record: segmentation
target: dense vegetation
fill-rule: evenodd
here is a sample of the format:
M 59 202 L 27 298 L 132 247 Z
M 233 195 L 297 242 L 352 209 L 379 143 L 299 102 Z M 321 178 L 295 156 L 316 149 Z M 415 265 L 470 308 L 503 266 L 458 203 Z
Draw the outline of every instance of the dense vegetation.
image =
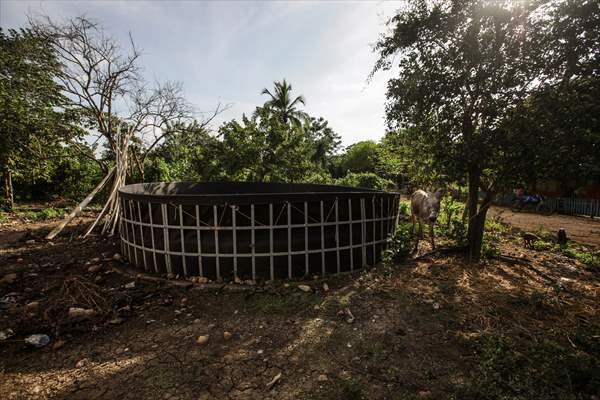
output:
M 437 1 L 419 0 L 411 3 L 393 17 L 374 48 L 380 57 L 371 73 L 387 68 L 397 72 L 388 85 L 387 121 L 390 128 L 380 142 L 363 141 L 342 149 L 340 134 L 321 116 L 307 114 L 302 108 L 308 101 L 284 79 L 261 91 L 266 101 L 251 113 L 216 126 L 211 122 L 220 109 L 207 119 L 194 116 L 181 94 L 179 84 L 165 83 L 148 92 L 140 75 L 139 54 L 135 48 L 119 53 L 120 47 L 94 22 L 82 17 L 60 24 L 47 18 L 21 30 L 0 31 L 0 100 L 2 105 L 0 149 L 5 207 L 12 208 L 13 201 L 46 200 L 57 197 L 79 200 L 87 195 L 115 163 L 118 150 L 131 161 L 123 172 L 127 182 L 169 180 L 222 180 L 332 183 L 387 189 L 410 190 L 415 187 L 456 186 L 468 189 L 468 224 L 466 235 L 472 261 L 480 259 L 487 210 L 494 195 L 522 182 L 531 187 L 541 180 L 554 179 L 571 186 L 600 177 L 600 102 L 596 94 L 600 85 L 600 7 L 597 1 L 554 0 L 523 2 Z M 121 102 L 131 104 L 135 112 L 125 117 L 109 105 Z M 144 129 L 152 125 L 157 129 L 149 140 Z M 118 131 L 133 132 L 124 144 Z M 87 65 L 77 65 L 82 56 Z M 81 50 L 80 58 L 70 57 Z

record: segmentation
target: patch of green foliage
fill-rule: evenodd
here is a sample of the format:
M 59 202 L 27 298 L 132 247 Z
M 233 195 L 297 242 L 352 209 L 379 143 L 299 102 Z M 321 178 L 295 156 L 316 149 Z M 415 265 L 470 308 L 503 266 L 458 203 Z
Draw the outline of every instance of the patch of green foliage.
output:
M 586 251 L 579 250 L 576 248 L 567 244 L 568 245 L 555 245 L 553 250 L 557 251 L 570 258 L 576 259 L 584 264 L 593 270 L 600 271 L 600 254 Z
M 395 186 L 393 182 L 381 177 L 374 173 L 370 172 L 348 172 L 344 177 L 336 180 L 336 184 L 346 186 L 369 188 L 373 189 L 384 190 L 392 190 Z
M 397 226 L 389 248 L 384 252 L 383 257 L 384 263 L 388 264 L 404 260 L 411 252 L 414 246 L 414 233 L 412 229 L 412 224 L 404 222 L 400 222 Z
M 406 216 L 410 216 L 410 204 L 409 202 L 401 201 L 399 207 L 399 214 L 402 215 Z
M 449 197 L 447 197 L 442 199 L 440 206 L 440 213 L 438 217 L 438 223 L 436 226 L 436 234 L 447 238 L 456 241 L 458 245 L 463 245 L 466 241 L 467 227 L 462 218 L 464 208 L 464 204 Z
M 17 212 L 17 215 L 32 221 L 42 221 L 52 219 L 61 218 L 65 216 L 67 212 L 67 209 L 61 208 L 54 208 L 50 207 L 39 211 L 25 211 Z
M 545 251 L 549 250 L 553 248 L 553 244 L 549 242 L 547 242 L 543 240 L 537 240 L 532 243 L 532 245 L 533 249 L 537 251 Z
M 494 334 L 483 335 L 477 345 L 479 356 L 479 364 L 462 386 L 458 388 L 457 398 L 464 399 L 514 400 L 537 399 L 582 399 L 595 394 L 600 384 L 600 361 L 598 352 L 590 347 L 579 347 L 575 349 L 563 346 L 551 340 L 546 339 L 536 343 L 532 343 L 524 350 L 516 348 L 516 344 L 512 339 Z M 583 332 L 581 343 L 594 338 Z

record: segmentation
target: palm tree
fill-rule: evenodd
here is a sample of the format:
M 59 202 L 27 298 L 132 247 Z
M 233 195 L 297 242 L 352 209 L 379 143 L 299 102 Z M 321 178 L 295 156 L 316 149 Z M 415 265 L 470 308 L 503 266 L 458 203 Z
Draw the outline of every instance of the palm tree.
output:
M 264 104 L 264 108 L 270 110 L 279 116 L 282 123 L 286 124 L 289 122 L 297 126 L 301 125 L 303 120 L 307 120 L 308 115 L 304 112 L 296 108 L 300 104 L 305 105 L 305 98 L 301 95 L 292 100 L 291 94 L 292 86 L 284 79 L 282 82 L 274 81 L 274 91 L 273 93 L 266 88 L 262 89 L 261 95 L 267 95 L 271 98 Z

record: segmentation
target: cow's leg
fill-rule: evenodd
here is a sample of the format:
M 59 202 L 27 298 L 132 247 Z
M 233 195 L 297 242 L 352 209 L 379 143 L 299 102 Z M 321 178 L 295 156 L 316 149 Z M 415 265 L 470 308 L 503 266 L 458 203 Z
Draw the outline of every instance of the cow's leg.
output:
M 417 222 L 419 223 L 419 229 L 420 227 L 420 221 L 417 221 L 416 219 L 417 218 L 413 216 L 413 236 L 415 237 L 415 241 L 414 250 L 412 250 L 416 252 L 418 248 L 418 244 L 420 239 L 420 232 L 419 230 L 415 230 L 415 226 Z
M 414 212 L 412 214 L 411 212 L 412 229 L 413 236 L 415 233 L 415 228 L 416 218 Z
M 430 230 L 430 235 L 432 247 L 433 250 L 435 250 L 434 232 L 434 224 L 430 224 L 429 226 Z

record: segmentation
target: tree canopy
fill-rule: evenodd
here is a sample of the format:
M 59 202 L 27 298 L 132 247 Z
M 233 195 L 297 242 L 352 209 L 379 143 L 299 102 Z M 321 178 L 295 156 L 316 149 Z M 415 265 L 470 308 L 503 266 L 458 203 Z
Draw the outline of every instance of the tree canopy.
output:
M 74 124 L 77 115 L 71 111 L 67 100 L 61 93 L 62 88 L 55 80 L 61 67 L 56 54 L 46 40 L 25 29 L 4 31 L 0 30 L 0 98 L 2 113 L 0 120 L 0 164 L 3 169 L 5 202 L 11 208 L 13 204 L 13 190 L 12 181 L 14 176 L 21 177 L 24 171 L 31 171 L 36 167 L 42 174 L 47 171 L 43 162 L 60 149 L 60 144 L 69 138 L 81 133 Z
M 381 55 L 373 70 L 396 68 L 399 74 L 388 82 L 387 122 L 391 131 L 402 131 L 400 139 L 404 146 L 413 147 L 404 154 L 416 160 L 410 167 L 429 173 L 441 174 L 449 180 L 467 180 L 469 190 L 469 232 L 470 256 L 475 262 L 480 256 L 485 216 L 495 192 L 510 185 L 518 174 L 531 166 L 528 158 L 521 157 L 526 132 L 503 128 L 507 118 L 545 83 L 570 80 L 577 74 L 588 74 L 596 69 L 588 67 L 597 57 L 597 6 L 589 2 L 580 6 L 570 2 L 532 2 L 432 1 L 420 0 L 412 3 L 389 21 L 390 32 L 382 36 L 374 48 Z M 574 13 L 586 22 L 583 28 L 566 29 L 560 25 L 564 13 Z M 574 51 L 568 46 L 557 46 L 561 51 L 550 50 L 552 45 L 569 39 L 577 44 Z M 478 194 L 482 190 L 488 195 L 478 208 Z M 582 29 L 589 33 L 585 40 L 577 39 Z M 575 24 L 578 18 L 571 18 L 569 24 Z

